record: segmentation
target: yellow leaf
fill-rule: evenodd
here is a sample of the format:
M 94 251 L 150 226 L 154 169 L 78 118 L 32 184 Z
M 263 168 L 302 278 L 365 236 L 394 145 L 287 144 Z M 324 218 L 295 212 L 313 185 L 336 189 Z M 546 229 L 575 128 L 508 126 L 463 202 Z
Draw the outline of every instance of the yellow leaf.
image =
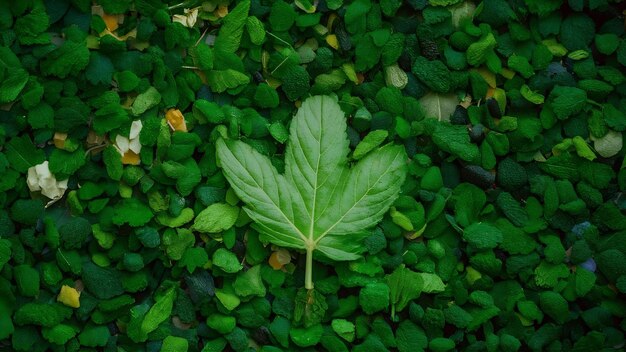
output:
M 482 274 L 480 272 L 469 266 L 467 268 L 466 266 L 466 271 L 467 275 L 466 276 L 466 280 L 472 285 L 475 281 L 479 280 L 482 276 Z
M 502 68 L 502 70 L 500 73 L 504 78 L 508 79 L 512 79 L 515 75 L 516 73 L 513 71 L 507 68 Z
M 80 308 L 80 300 L 79 302 L 80 293 L 75 289 L 66 285 L 63 285 L 59 294 L 56 300 L 67 306 L 74 308 Z
M 497 102 L 499 106 L 500 110 L 504 112 L 506 109 L 507 100 L 506 97 L 506 92 L 501 88 L 495 88 L 493 91 L 492 95 L 493 97 Z
M 139 155 L 135 153 L 131 150 L 129 150 L 123 155 L 122 159 L 122 163 L 126 165 L 139 165 L 140 163 L 140 159 Z
M 336 50 L 340 49 L 339 48 L 339 45 L 337 37 L 335 34 L 331 34 L 326 37 L 326 41 L 330 46 Z
M 222 5 L 218 7 L 218 9 L 213 13 L 217 16 L 221 18 L 225 17 L 228 13 L 228 7 L 223 5 Z
M 365 80 L 365 75 L 362 73 L 357 73 L 357 84 L 360 84 L 364 82 Z
M 482 67 L 475 70 L 477 71 L 475 72 L 479 73 L 486 82 L 491 88 L 495 88 L 497 84 L 496 81 L 496 75 L 492 72 L 485 68 Z
M 337 14 L 333 13 L 332 12 L 328 19 L 326 28 L 327 28 L 328 31 L 331 31 L 335 20 L 338 18 Z

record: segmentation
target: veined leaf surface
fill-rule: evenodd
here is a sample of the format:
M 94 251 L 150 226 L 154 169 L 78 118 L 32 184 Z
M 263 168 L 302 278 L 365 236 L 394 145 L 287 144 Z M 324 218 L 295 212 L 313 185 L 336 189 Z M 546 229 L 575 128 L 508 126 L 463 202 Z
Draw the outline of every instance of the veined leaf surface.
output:
M 362 240 L 367 234 L 366 230 L 379 222 L 397 196 L 406 176 L 406 154 L 402 146 L 386 145 L 370 153 L 351 167 L 348 163 L 349 144 L 346 132 L 346 119 L 337 102 L 329 96 L 316 96 L 305 100 L 291 123 L 290 134 L 285 155 L 285 175 L 279 174 L 268 159 L 243 142 L 219 139 L 217 145 L 217 154 L 226 177 L 240 199 L 246 203 L 244 209 L 254 222 L 263 239 L 276 245 L 307 250 L 307 254 L 317 251 L 332 260 L 354 260 L 364 251 Z

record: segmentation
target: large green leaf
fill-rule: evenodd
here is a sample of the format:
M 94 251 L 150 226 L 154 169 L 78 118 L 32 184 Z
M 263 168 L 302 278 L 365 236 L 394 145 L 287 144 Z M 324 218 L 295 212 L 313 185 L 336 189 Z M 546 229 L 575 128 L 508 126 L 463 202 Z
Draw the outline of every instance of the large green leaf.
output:
M 350 168 L 347 162 L 347 156 L 349 152 L 345 117 L 337 102 L 329 97 L 317 96 L 305 100 L 291 124 L 290 135 L 286 151 L 284 175 L 279 174 L 267 157 L 261 155 L 243 142 L 218 140 L 217 153 L 226 177 L 237 194 L 247 205 L 244 209 L 255 222 L 264 239 L 277 245 L 319 252 L 332 260 L 354 260 L 365 249 L 361 240 L 365 235 L 365 230 L 379 222 L 397 196 L 406 174 L 406 154 L 401 146 L 386 145 L 370 153 Z

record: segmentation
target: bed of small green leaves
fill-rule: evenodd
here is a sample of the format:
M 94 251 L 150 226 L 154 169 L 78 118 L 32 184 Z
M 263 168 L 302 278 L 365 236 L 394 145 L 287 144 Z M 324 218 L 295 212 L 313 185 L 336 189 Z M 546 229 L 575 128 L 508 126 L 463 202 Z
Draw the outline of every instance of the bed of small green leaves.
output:
M 350 0 L 270 0 L 161 2 L 157 0 L 0 0 L 0 350 L 14 351 L 388 351 L 607 351 L 624 349 L 626 326 L 626 177 L 623 142 L 626 125 L 626 43 L 622 1 L 605 0 Z M 311 95 L 333 95 L 347 116 L 352 163 L 388 142 L 405 147 L 409 171 L 399 198 L 364 240 L 367 250 L 361 259 L 339 262 L 318 258 L 313 265 L 314 290 L 304 290 L 305 252 L 263 244 L 215 159 L 218 138 L 241 139 L 264 155 L 282 172 L 290 122 L 302 100 Z M 57 181 L 67 180 L 67 189 L 52 184 L 64 197 L 53 200 L 28 188 L 29 174 L 45 162 Z M 133 121 L 141 121 L 139 160 L 123 164 L 117 137 L 128 137 Z M 81 292 L 77 309 L 59 295 L 62 288 Z M 184 114 L 184 125 L 164 117 L 171 108 Z M 280 251 L 282 268 L 271 267 L 269 259 Z

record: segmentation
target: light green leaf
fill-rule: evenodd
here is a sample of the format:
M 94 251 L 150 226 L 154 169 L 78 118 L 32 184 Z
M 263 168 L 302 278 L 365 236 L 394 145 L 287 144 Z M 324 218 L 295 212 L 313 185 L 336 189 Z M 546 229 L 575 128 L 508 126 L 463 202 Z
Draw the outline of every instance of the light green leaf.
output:
M 358 160 L 377 147 L 384 142 L 388 135 L 388 130 L 375 130 L 368 133 L 359 143 L 355 149 L 353 153 L 353 159 Z
M 595 153 L 593 151 L 582 137 L 578 136 L 575 136 L 572 140 L 572 142 L 575 148 L 578 155 L 588 160 L 593 161 L 596 157 Z
M 248 32 L 251 42 L 256 45 L 260 45 L 264 42 L 266 34 L 264 26 L 262 22 L 255 16 L 251 16 L 247 18 L 246 24 L 246 28 Z
M 193 230 L 204 233 L 217 233 L 222 232 L 232 227 L 235 223 L 239 214 L 239 208 L 225 203 L 216 203 L 211 205 L 199 213 L 194 221 Z
M 445 94 L 429 93 L 420 99 L 419 101 L 424 111 L 427 118 L 435 118 L 441 121 L 449 121 L 450 117 L 454 112 L 459 102 L 455 94 Z
M 619 153 L 623 146 L 623 136 L 622 132 L 617 132 L 610 129 L 607 134 L 600 138 L 596 138 L 591 135 L 591 138 L 594 142 L 594 148 L 598 154 L 605 158 L 611 157 Z
M 243 142 L 217 140 L 217 154 L 226 177 L 240 199 L 246 203 L 245 211 L 256 222 L 255 226 L 265 240 L 281 246 L 307 250 L 309 256 L 315 250 L 333 260 L 354 260 L 365 249 L 361 239 L 367 235 L 365 230 L 379 222 L 397 196 L 406 174 L 406 153 L 401 146 L 387 145 L 367 155 L 351 169 L 347 166 L 348 144 L 346 129 L 346 119 L 337 102 L 330 97 L 318 96 L 305 100 L 292 122 L 285 160 L 285 175 L 280 175 L 267 158 Z
M 387 86 L 391 86 L 395 87 L 399 89 L 404 89 L 408 83 L 408 77 L 405 71 L 400 68 L 397 64 L 385 67 L 385 81 Z
M 156 299 L 156 303 L 150 308 L 141 324 L 141 332 L 144 334 L 148 334 L 153 331 L 156 330 L 159 325 L 170 317 L 172 310 L 174 301 L 176 294 L 175 286 L 172 286 L 161 296 Z
M 194 213 L 193 209 L 189 208 L 184 208 L 178 216 L 174 217 L 169 214 L 169 212 L 163 212 L 159 213 L 156 217 L 157 222 L 163 225 L 171 228 L 175 228 L 180 227 L 192 220 L 194 217 Z
M 220 302 L 227 310 L 231 311 L 238 307 L 241 301 L 237 295 L 229 288 L 227 289 L 219 289 L 215 291 L 217 297 Z
M 436 293 L 441 292 L 445 290 L 445 285 L 440 277 L 435 274 L 429 273 L 417 273 L 422 278 L 423 284 L 422 291 L 428 293 Z
M 230 89 L 238 87 L 238 86 L 247 84 L 250 82 L 250 78 L 243 73 L 232 69 L 228 69 L 226 70 L 213 70 L 208 72 L 207 78 L 209 85 L 213 91 L 220 93 Z
M 351 322 L 347 320 L 343 319 L 334 319 L 331 323 L 331 327 L 336 334 L 345 340 L 349 342 L 353 341 L 355 337 L 355 325 Z
M 131 111 L 133 115 L 139 115 L 143 113 L 149 109 L 159 104 L 161 100 L 161 96 L 157 89 L 153 87 L 149 87 L 146 91 L 138 95 L 132 104 Z
M 215 41 L 215 49 L 234 53 L 239 47 L 243 30 L 247 20 L 250 7 L 250 0 L 246 0 L 239 3 L 224 19 L 218 35 Z
M 218 267 L 227 273 L 235 273 L 241 270 L 243 267 L 240 263 L 236 255 L 224 248 L 220 248 L 215 251 L 212 257 L 213 266 L 214 265 Z
M 458 28 L 463 20 L 467 18 L 471 18 L 473 16 L 476 9 L 476 5 L 470 1 L 466 1 L 453 7 L 448 8 L 452 13 L 452 22 L 455 28 Z
M 233 288 L 238 296 L 243 297 L 252 296 L 265 297 L 266 293 L 266 289 L 262 281 L 261 274 L 261 265 L 256 265 L 246 271 L 242 273 L 239 273 L 233 285 Z
M 386 282 L 390 289 L 390 299 L 392 307 L 392 319 L 396 312 L 402 311 L 407 306 L 410 301 L 419 297 L 424 287 L 424 282 L 421 274 L 412 271 L 403 265 L 396 269 L 393 273 L 386 276 Z
M 534 104 L 543 104 L 545 99 L 545 98 L 542 94 L 535 92 L 530 89 L 528 85 L 524 84 L 520 89 L 520 92 L 523 97 L 530 102 Z

